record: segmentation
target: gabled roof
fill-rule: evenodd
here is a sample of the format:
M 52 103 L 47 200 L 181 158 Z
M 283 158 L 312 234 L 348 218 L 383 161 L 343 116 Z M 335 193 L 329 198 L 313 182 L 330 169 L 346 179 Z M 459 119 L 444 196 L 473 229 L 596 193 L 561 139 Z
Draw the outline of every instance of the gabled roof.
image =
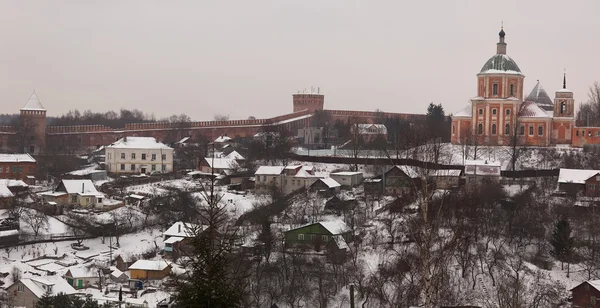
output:
M 239 166 L 235 159 L 227 158 L 213 158 L 207 157 L 209 158 L 204 158 L 207 163 L 209 167 L 217 169 L 233 169 Z
M 175 223 L 164 232 L 162 236 L 176 237 L 180 237 L 184 238 L 189 237 L 194 237 L 196 232 L 200 228 L 206 229 L 205 227 L 196 225 L 197 224 L 185 223 L 180 221 Z
M 331 175 L 348 176 L 358 175 L 362 175 L 362 172 L 355 171 L 357 172 L 349 171 L 342 171 L 338 172 L 333 172 L 329 174 Z
M 21 109 L 22 110 L 38 110 L 43 111 L 41 110 L 46 110 L 41 103 L 41 102 L 34 91 L 26 103 Z
M 132 270 L 132 269 L 137 270 L 148 270 L 161 271 L 167 268 L 169 265 L 168 263 L 162 260 L 156 260 L 158 261 L 150 260 L 139 260 L 134 263 L 127 269 Z
M 298 229 L 317 224 L 319 224 L 325 229 L 333 235 L 337 235 L 346 233 L 347 232 L 351 231 L 351 230 L 343 221 L 339 219 L 335 219 L 335 220 L 324 221 L 313 223 L 306 224 L 296 228 L 287 231 L 287 232 Z
M 62 189 L 64 186 L 64 191 L 70 194 L 93 195 L 103 195 L 99 192 L 98 192 L 92 181 L 87 179 L 81 179 L 77 180 L 69 179 L 63 179 L 56 190 Z
M 86 267 L 78 267 L 74 268 L 69 268 L 65 276 L 68 274 L 72 275 L 69 277 L 78 278 L 83 278 L 98 277 L 98 272 Z
M 586 283 L 587 283 L 598 291 L 600 291 L 600 280 L 587 280 L 589 281 L 585 281 L 579 284 L 570 290 L 570 291 Z
M 15 162 L 36 162 L 36 160 L 29 154 L 0 154 L 0 162 L 12 163 Z
M 106 148 L 115 148 L 120 149 L 124 148 L 133 149 L 172 149 L 172 148 L 162 143 L 157 141 L 154 137 L 124 137 L 113 143 Z
M 24 278 L 20 280 L 30 291 L 36 295 L 36 297 L 41 298 L 44 294 L 49 293 L 52 295 L 56 295 L 60 293 L 68 295 L 77 293 L 76 291 L 66 280 L 59 276 L 45 276 L 41 277 L 29 278 Z
M 255 173 L 255 175 L 280 175 L 283 171 L 286 168 L 283 166 L 260 166 Z
M 234 150 L 230 153 L 226 155 L 225 154 L 225 158 L 233 159 L 238 160 L 243 160 L 245 159 L 241 154 Z
M 25 182 L 21 180 L 5 179 L 0 179 L 0 185 L 4 185 L 10 188 L 11 187 L 28 187 L 29 185 L 25 183 Z
M 520 109 L 518 116 L 520 117 L 539 118 L 549 118 L 549 116 L 547 112 L 535 103 L 531 101 L 527 101 L 525 102 L 524 102 Z
M 338 182 L 331 178 L 321 178 L 311 185 L 311 186 L 314 185 L 320 181 L 320 182 L 324 183 L 329 189 L 339 187 L 341 186 Z
M 185 137 L 183 138 L 177 142 L 175 143 L 178 144 L 183 144 L 187 142 L 190 138 L 191 137 Z
M 214 142 L 219 143 L 229 142 L 233 139 L 227 136 L 220 136 L 214 140 Z
M 417 167 L 401 165 L 396 165 L 386 172 L 386 174 L 396 168 L 403 172 L 405 174 L 410 178 L 415 179 L 420 177 L 419 170 Z
M 600 170 L 573 169 L 569 169 L 561 168 L 559 174 L 558 183 L 566 183 L 581 184 L 585 184 L 585 181 L 592 177 L 598 173 L 600 173 Z
M 453 115 L 455 117 L 472 117 L 472 105 L 468 104 L 470 105 L 466 106 L 462 109 Z

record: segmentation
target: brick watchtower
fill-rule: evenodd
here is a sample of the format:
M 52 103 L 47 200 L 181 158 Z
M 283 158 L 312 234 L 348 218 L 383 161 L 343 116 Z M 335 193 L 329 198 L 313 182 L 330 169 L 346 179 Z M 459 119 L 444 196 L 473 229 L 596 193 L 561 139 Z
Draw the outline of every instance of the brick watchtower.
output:
M 317 88 L 317 92 L 315 93 L 313 88 L 310 93 L 304 93 L 307 91 L 300 92 L 299 90 L 297 94 L 293 94 L 293 112 L 296 112 L 304 110 L 308 110 L 311 112 L 318 110 L 323 110 L 324 106 L 324 95 L 320 93 L 320 88 Z
M 24 153 L 37 154 L 44 151 L 46 142 L 46 109 L 42 106 L 41 102 L 34 91 L 23 108 L 20 109 L 20 121 L 17 134 L 19 151 Z

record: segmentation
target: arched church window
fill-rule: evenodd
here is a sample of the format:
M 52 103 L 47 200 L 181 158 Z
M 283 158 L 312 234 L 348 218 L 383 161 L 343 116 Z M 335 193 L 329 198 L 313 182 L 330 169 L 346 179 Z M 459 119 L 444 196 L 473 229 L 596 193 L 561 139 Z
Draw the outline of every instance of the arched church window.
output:
M 560 112 L 561 114 L 566 113 L 566 104 L 565 102 L 561 102 L 560 108 Z
M 510 124 L 506 124 L 505 127 L 505 135 L 510 135 Z
M 492 135 L 496 135 L 497 131 L 497 126 L 496 124 L 492 124 Z
M 478 125 L 478 134 L 481 135 L 482 135 L 483 131 L 483 126 L 480 122 Z
M 510 87 L 510 96 L 513 97 L 514 97 L 514 84 L 511 84 Z
M 494 83 L 493 86 L 492 94 L 494 95 L 498 95 L 498 84 Z

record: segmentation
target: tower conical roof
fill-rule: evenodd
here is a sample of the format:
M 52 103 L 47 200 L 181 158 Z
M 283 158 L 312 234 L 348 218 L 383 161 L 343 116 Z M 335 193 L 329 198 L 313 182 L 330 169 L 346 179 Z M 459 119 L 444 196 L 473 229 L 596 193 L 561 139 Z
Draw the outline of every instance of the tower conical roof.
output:
M 541 108 L 545 110 L 553 110 L 554 106 L 552 99 L 551 99 L 538 80 L 537 83 L 528 96 L 527 95 L 526 101 L 531 101 L 533 102 Z
M 45 110 L 45 109 L 41 103 L 41 102 L 34 91 L 26 103 L 21 109 L 22 110 Z

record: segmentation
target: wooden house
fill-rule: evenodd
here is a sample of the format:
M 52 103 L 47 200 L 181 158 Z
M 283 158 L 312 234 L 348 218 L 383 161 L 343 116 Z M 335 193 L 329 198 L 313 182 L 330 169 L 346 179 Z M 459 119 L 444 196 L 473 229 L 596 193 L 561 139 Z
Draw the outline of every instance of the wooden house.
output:
M 123 272 L 128 270 L 129 266 L 136 262 L 137 260 L 136 258 L 129 256 L 118 255 L 115 259 L 115 264 L 116 268 Z
M 334 220 L 330 221 L 325 221 L 308 224 L 285 232 L 285 247 L 288 248 L 313 249 L 316 251 L 320 251 L 324 249 L 337 251 L 340 250 L 344 251 L 348 248 L 347 243 L 352 241 L 351 230 L 342 220 Z
M 318 192 L 322 194 L 327 196 L 331 196 L 336 194 L 340 192 L 341 185 L 333 179 L 331 178 L 321 178 L 323 179 L 319 179 L 310 185 L 309 189 L 314 192 Z
M 157 261 L 145 260 L 139 260 L 132 264 L 129 268 L 131 279 L 150 280 L 161 280 L 168 276 L 171 272 L 171 266 L 166 262 L 161 260 Z
M 400 195 L 410 191 L 416 189 L 420 188 L 421 182 L 421 176 L 418 168 L 410 166 L 402 166 L 398 165 L 394 166 L 383 175 L 384 189 L 385 194 L 390 195 Z
M 578 285 L 571 289 L 572 297 L 572 307 L 579 307 L 600 308 L 600 280 L 588 280 Z

